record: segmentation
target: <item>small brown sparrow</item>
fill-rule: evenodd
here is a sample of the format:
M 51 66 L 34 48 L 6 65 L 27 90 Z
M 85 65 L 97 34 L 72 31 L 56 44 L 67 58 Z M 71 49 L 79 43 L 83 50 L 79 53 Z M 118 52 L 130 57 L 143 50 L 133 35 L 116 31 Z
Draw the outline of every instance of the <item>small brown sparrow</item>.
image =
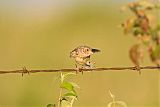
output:
M 83 68 L 81 69 L 92 68 L 93 67 L 93 63 L 90 62 L 90 59 L 91 55 L 97 52 L 100 52 L 100 50 L 91 48 L 92 47 L 84 46 L 80 46 L 74 49 L 74 50 L 70 52 L 70 57 L 75 59 L 76 63 L 76 67 L 79 69 L 80 69 Z

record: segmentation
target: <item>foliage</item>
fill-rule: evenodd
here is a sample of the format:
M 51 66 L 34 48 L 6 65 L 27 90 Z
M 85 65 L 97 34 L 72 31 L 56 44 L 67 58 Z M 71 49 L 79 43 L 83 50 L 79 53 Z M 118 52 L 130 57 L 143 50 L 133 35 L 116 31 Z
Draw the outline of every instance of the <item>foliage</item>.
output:
M 61 87 L 59 102 L 59 104 L 60 102 L 59 107 L 72 107 L 72 106 L 74 102 L 77 98 L 78 97 L 76 92 L 75 89 L 75 88 L 79 88 L 79 86 L 75 83 L 66 81 L 66 78 L 72 75 L 77 75 L 75 73 L 71 73 L 63 74 L 61 72 L 61 79 L 60 77 L 61 81 L 60 89 Z
M 55 104 L 48 104 L 47 107 L 55 107 Z
M 129 51 L 130 57 L 133 63 L 137 66 L 138 65 L 139 67 L 140 60 L 138 59 L 142 59 L 143 53 L 142 47 L 141 43 L 142 44 L 147 47 L 147 51 L 151 60 L 154 64 L 159 65 L 160 61 L 160 24 L 159 19 L 155 13 L 159 14 L 160 4 L 157 3 L 152 1 L 146 0 L 141 0 L 134 2 L 130 3 L 122 8 L 123 11 L 127 10 L 127 9 L 131 11 L 133 15 L 127 19 L 123 24 L 122 22 L 122 27 L 124 31 L 124 34 L 130 34 L 137 38 L 137 44 L 133 45 Z
M 66 78 L 72 75 L 76 75 L 75 73 L 71 73 L 63 74 L 61 72 L 60 81 L 61 81 L 60 84 L 60 92 L 59 99 L 57 107 L 72 107 L 75 100 L 77 100 L 77 96 L 78 97 L 76 92 L 75 89 L 75 88 L 79 88 L 79 87 L 76 83 L 70 82 L 69 82 L 65 79 L 68 79 Z M 56 106 L 52 104 L 48 104 L 47 107 L 54 107 Z

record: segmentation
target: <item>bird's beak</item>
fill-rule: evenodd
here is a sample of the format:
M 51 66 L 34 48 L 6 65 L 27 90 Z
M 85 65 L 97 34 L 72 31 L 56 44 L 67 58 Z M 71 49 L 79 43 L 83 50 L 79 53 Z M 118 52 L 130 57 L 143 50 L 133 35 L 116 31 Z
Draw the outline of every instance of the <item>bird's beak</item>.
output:
M 92 49 L 92 51 L 93 53 L 98 52 L 100 52 L 100 50 L 96 49 Z

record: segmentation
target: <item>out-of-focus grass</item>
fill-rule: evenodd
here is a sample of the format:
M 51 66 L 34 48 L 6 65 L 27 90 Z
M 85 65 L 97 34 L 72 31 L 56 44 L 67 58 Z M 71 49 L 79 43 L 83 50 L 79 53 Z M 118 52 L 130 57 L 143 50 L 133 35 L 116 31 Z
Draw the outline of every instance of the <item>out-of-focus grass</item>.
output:
M 24 13 L 19 15 L 14 10 L 12 11 L 1 10 L 0 25 L 0 60 L 0 70 L 21 69 L 24 65 L 29 69 L 43 69 L 66 68 L 74 67 L 74 61 L 69 58 L 69 52 L 78 45 L 88 45 L 92 47 L 99 48 L 102 52 L 97 54 L 92 57 L 92 60 L 96 61 L 96 66 L 99 67 L 122 66 L 131 66 L 132 64 L 128 57 L 128 49 L 135 42 L 132 37 L 123 35 L 122 29 L 117 27 L 124 19 L 128 15 L 123 14 L 119 11 L 120 5 L 115 4 L 111 1 L 103 2 L 94 2 L 89 1 L 85 3 L 75 4 L 67 8 L 61 7 L 57 7 L 54 9 L 48 10 L 50 14 L 43 14 L 44 12 L 39 11 L 39 13 L 33 11 L 29 12 L 24 11 Z M 142 75 L 138 75 L 138 73 L 130 71 L 123 71 L 119 72 L 109 71 L 84 73 L 84 75 L 79 74 L 71 80 L 78 83 L 81 88 L 78 92 L 79 98 L 74 107 L 106 107 L 110 99 L 108 94 L 108 90 L 112 90 L 113 93 L 116 94 L 118 100 L 123 100 L 130 107 L 158 107 L 158 95 L 159 89 L 158 85 L 159 79 L 159 74 L 156 69 L 155 71 L 147 70 L 149 71 L 142 71 Z M 26 75 L 22 78 L 20 74 L 12 74 L 0 75 L 0 106 L 5 107 L 43 107 L 50 103 L 57 102 L 58 98 L 59 88 L 58 77 L 60 73 L 41 73 L 37 74 Z M 145 58 L 144 65 L 150 64 L 149 59 Z M 37 18 L 36 14 L 40 14 Z

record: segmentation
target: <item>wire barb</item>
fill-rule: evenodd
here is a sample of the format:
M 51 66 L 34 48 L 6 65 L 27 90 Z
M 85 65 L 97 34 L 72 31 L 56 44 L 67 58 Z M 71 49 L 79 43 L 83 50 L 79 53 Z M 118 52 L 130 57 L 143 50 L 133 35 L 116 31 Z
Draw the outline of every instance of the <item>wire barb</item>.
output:
M 22 67 L 22 78 L 24 74 L 27 73 L 28 73 L 28 76 L 30 74 L 29 69 L 28 71 L 26 67 Z

